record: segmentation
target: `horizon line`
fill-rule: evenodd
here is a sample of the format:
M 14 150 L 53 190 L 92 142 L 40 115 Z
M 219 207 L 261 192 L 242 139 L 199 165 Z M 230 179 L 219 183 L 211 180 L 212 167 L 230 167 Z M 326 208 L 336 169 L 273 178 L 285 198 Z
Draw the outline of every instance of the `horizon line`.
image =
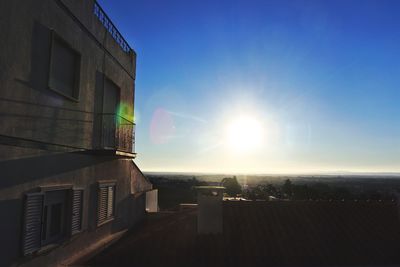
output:
M 266 176 L 346 176 L 344 175 L 351 176 L 379 176 L 384 177 L 400 176 L 400 172 L 396 171 L 378 171 L 374 172 L 366 171 L 332 171 L 310 172 L 300 172 L 296 173 L 292 172 L 288 173 L 283 172 L 265 173 L 257 173 L 251 172 L 247 173 L 243 172 L 228 172 L 198 171 L 156 171 L 144 170 L 141 172 L 148 174 L 167 174 L 174 175 L 172 174 L 183 175 L 243 175 Z

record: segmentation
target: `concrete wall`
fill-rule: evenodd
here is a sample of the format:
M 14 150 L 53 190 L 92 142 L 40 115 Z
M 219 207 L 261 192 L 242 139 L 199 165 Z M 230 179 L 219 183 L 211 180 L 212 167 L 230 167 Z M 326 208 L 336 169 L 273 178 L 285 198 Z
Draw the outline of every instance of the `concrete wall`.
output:
M 98 77 L 99 73 L 104 74 L 121 89 L 121 102 L 133 109 L 135 68 L 136 54 L 132 51 L 128 53 L 123 51 L 93 13 L 94 1 L 62 0 L 15 0 L 11 1 L 2 1 L 0 11 L 0 28 L 2 29 L 0 41 L 0 135 L 22 138 L 47 143 L 64 145 L 76 148 L 93 149 L 93 139 L 96 134 L 93 130 L 95 117 L 96 93 L 96 87 L 100 86 Z M 79 102 L 69 100 L 48 88 L 49 63 L 52 31 L 56 33 L 77 51 L 81 56 L 81 62 L 79 88 Z
M 109 235 L 135 225 L 145 214 L 145 191 L 151 189 L 151 185 L 140 171 L 131 158 L 106 155 L 93 154 L 99 129 L 95 123 L 96 113 L 100 113 L 101 91 L 105 76 L 120 88 L 120 101 L 133 111 L 136 54 L 133 50 L 127 53 L 119 46 L 93 13 L 94 0 L 15 0 L 11 1 L 0 1 L 0 81 L 0 233 L 1 239 L 0 266 L 24 265 L 33 266 L 45 266 L 57 264 L 75 253 Z M 24 197 L 27 192 L 37 192 L 42 186 L 70 185 L 84 189 L 82 232 L 70 238 L 46 252 L 23 257 L 21 251 Z M 79 90 L 79 101 L 73 101 L 49 89 L 48 84 L 51 37 L 53 31 L 63 39 L 81 55 Z M 115 220 L 98 227 L 96 223 L 98 180 L 116 180 Z M 133 131 L 125 140 L 132 141 Z
M 145 213 L 145 193 L 139 192 L 132 194 L 131 188 L 138 187 L 147 190 L 151 188 L 150 184 L 143 176 L 139 179 L 140 173 L 132 177 L 132 172 L 138 172 L 137 167 L 131 159 L 108 156 L 96 156 L 78 152 L 76 153 L 57 153 L 5 161 L 0 162 L 1 177 L 0 186 L 0 207 L 1 221 L 0 234 L 2 238 L 0 254 L 0 266 L 7 266 L 15 264 L 28 263 L 32 266 L 43 266 L 61 262 L 84 247 L 94 243 L 104 237 L 111 234 L 133 226 L 142 219 Z M 41 187 L 55 185 L 71 185 L 85 189 L 84 193 L 82 225 L 82 232 L 68 239 L 62 244 L 49 252 L 31 257 L 22 257 L 21 247 L 23 218 L 24 195 L 29 192 L 37 192 Z M 98 182 L 103 180 L 116 180 L 116 188 L 115 216 L 114 220 L 99 227 L 96 222 L 97 217 L 97 200 Z M 9 148 L 0 145 L 0 155 Z

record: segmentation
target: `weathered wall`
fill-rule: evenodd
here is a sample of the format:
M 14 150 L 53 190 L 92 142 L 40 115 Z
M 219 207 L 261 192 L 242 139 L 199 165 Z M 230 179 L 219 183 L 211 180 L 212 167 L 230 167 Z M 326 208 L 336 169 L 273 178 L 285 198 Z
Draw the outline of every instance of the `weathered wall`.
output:
M 133 109 L 135 64 L 136 56 L 134 52 L 126 53 L 119 46 L 93 14 L 93 7 L 94 1 L 62 0 L 14 0 L 12 1 L 2 1 L 0 11 L 0 28 L 2 29 L 0 41 L 0 135 L 15 137 L 49 143 L 69 146 L 76 148 L 91 149 L 93 145 L 93 128 L 95 101 L 96 74 L 103 73 L 121 89 L 121 101 Z M 81 54 L 80 87 L 79 102 L 69 100 L 48 88 L 48 81 L 51 35 L 52 29 Z
M 1 247 L 0 252 L 0 266 L 23 264 L 34 266 L 42 266 L 53 265 L 104 237 L 136 224 L 145 214 L 145 196 L 142 192 L 152 187 L 131 159 L 114 156 L 93 155 L 86 152 L 94 149 L 99 129 L 94 123 L 97 113 L 101 112 L 103 77 L 105 76 L 120 88 L 120 101 L 133 111 L 135 68 L 136 55 L 134 51 L 127 53 L 123 51 L 93 13 L 94 0 L 15 0 L 0 2 L 0 83 L 0 213 L 2 217 L 0 224 Z M 41 186 L 70 185 L 84 189 L 82 231 L 58 246 L 43 254 L 23 258 L 21 250 L 24 197 L 25 193 L 39 191 Z M 74 101 L 48 89 L 49 67 L 52 33 L 53 31 L 63 39 L 81 55 L 79 90 L 79 100 Z M 99 227 L 96 223 L 98 180 L 116 180 L 116 196 L 114 220 Z
M 0 167 L 2 174 L 0 185 L 0 214 L 7 215 L 2 217 L 0 231 L 2 239 L 2 248 L 0 252 L 0 266 L 6 266 L 19 263 L 28 263 L 32 266 L 43 266 L 56 262 L 60 262 L 72 254 L 106 236 L 130 227 L 142 219 L 145 213 L 145 194 L 139 192 L 131 194 L 131 183 L 140 184 L 148 184 L 144 177 L 131 179 L 131 173 L 138 171 L 131 159 L 118 158 L 107 156 L 96 156 L 79 153 L 56 153 L 45 155 L 5 161 L 0 161 Z M 67 240 L 63 245 L 56 248 L 49 253 L 32 257 L 22 257 L 21 248 L 24 196 L 28 192 L 38 191 L 40 187 L 52 185 L 70 185 L 83 188 L 84 192 L 82 227 L 82 232 Z M 98 186 L 97 182 L 103 180 L 116 180 L 116 186 L 115 219 L 111 222 L 98 227 L 96 223 L 97 209 L 97 194 Z M 5 147 L 0 145 L 0 151 L 6 151 Z M 135 185 L 141 187 L 144 185 Z

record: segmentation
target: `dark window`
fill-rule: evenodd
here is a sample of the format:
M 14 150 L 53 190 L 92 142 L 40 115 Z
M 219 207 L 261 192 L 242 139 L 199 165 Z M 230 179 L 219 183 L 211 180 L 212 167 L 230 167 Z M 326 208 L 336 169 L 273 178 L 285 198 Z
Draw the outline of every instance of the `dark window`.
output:
M 61 240 L 65 235 L 65 226 L 67 203 L 67 196 L 68 190 L 57 190 L 55 191 L 49 191 L 45 193 L 44 206 L 42 237 L 42 244 L 47 244 Z
M 49 74 L 49 88 L 57 92 L 62 95 L 74 100 L 78 100 L 79 96 L 79 88 L 80 66 L 80 54 L 73 49 L 63 40 L 53 32 L 52 44 L 51 49 L 50 69 Z
M 98 204 L 98 225 L 100 225 L 113 219 L 114 218 L 114 214 L 115 192 L 115 184 L 101 184 L 99 185 Z
M 103 112 L 102 121 L 102 142 L 103 148 L 113 149 L 117 148 L 117 143 L 116 137 L 117 139 L 116 133 L 117 134 L 116 124 L 117 118 L 116 119 L 120 95 L 120 90 L 110 79 L 105 79 L 104 88 Z
M 65 211 L 64 213 L 65 208 L 64 207 L 65 203 L 59 203 L 52 206 L 52 215 L 50 229 L 50 234 L 53 236 L 61 233 L 62 231 L 62 219 L 64 215 Z

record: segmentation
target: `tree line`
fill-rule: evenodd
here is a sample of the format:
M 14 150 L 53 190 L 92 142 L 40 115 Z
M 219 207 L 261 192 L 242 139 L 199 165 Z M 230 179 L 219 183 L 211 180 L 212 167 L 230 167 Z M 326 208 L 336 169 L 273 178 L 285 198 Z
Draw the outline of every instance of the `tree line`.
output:
M 392 200 L 397 198 L 392 192 L 376 190 L 358 191 L 345 187 L 326 184 L 321 182 L 309 184 L 294 184 L 290 179 L 286 179 L 282 184 L 259 184 L 250 188 L 243 189 L 235 176 L 232 177 L 224 178 L 220 184 L 226 188 L 225 193 L 231 197 L 242 197 L 251 200 L 271 200 L 272 198 L 276 199 L 297 200 Z

